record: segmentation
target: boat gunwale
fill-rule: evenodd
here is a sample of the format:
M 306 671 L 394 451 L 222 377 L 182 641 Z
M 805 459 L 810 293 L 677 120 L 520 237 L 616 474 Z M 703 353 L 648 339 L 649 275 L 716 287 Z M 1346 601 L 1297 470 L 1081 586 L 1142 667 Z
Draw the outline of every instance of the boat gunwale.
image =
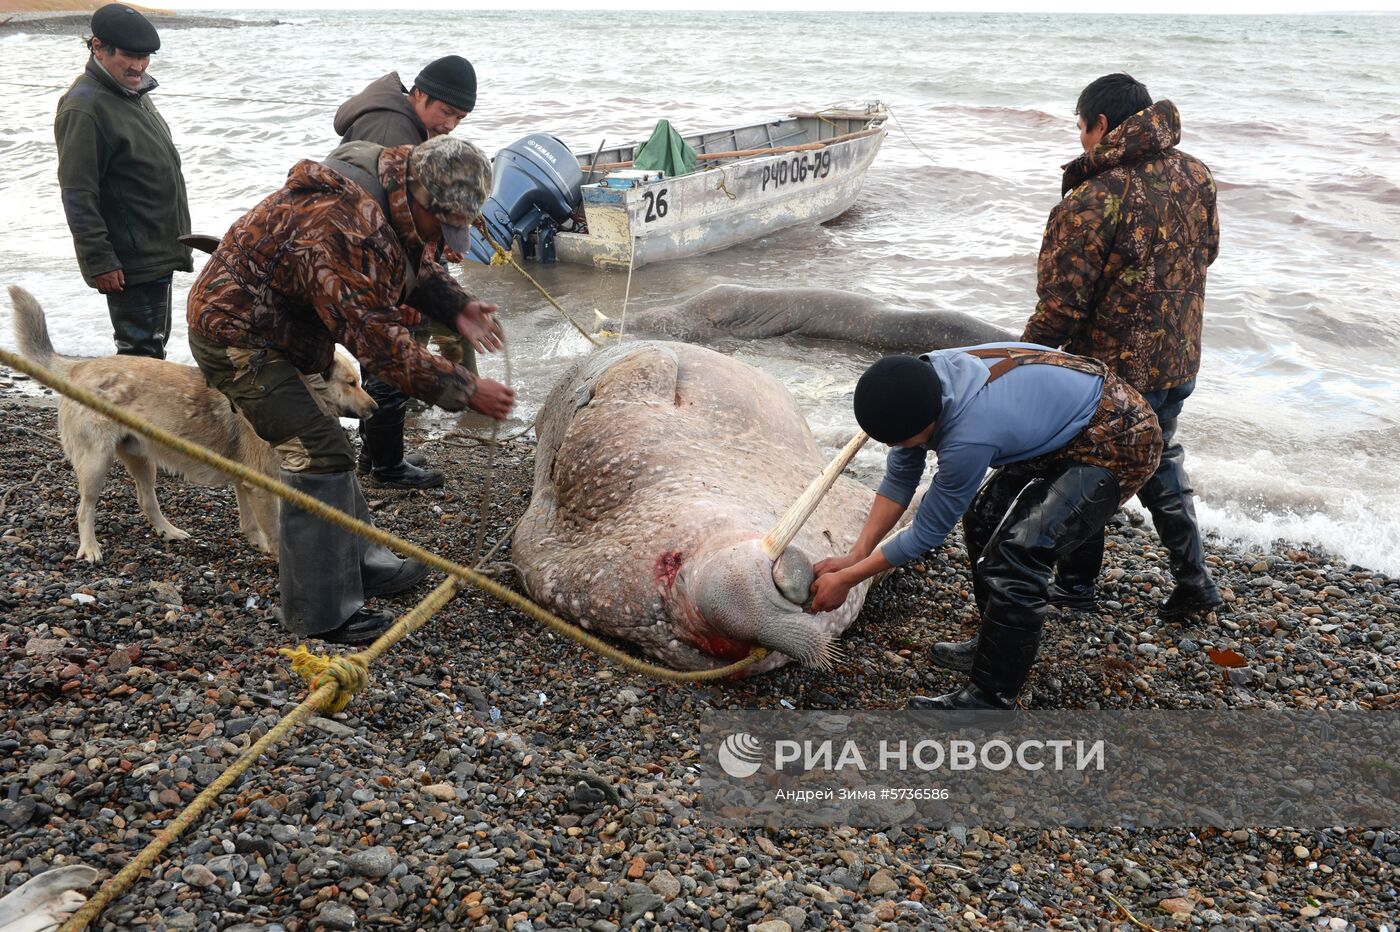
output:
M 703 137 L 726 133 L 735 138 L 739 132 L 796 123 L 806 120 L 863 122 L 864 126 L 860 129 L 796 144 L 805 147 L 821 147 L 850 140 L 875 131 L 886 132 L 885 124 L 889 117 L 889 110 L 882 103 L 864 111 L 825 111 L 793 113 L 779 119 L 750 123 L 739 126 L 721 128 L 683 135 L 682 139 L 694 147 L 696 142 L 704 147 Z M 631 150 L 634 156 L 647 140 L 639 140 L 587 153 L 572 152 L 585 176 L 584 184 L 596 184 L 600 179 L 593 176 L 631 167 L 631 158 L 605 162 L 601 160 L 604 152 L 610 155 Z M 744 149 L 696 153 L 707 161 L 731 158 L 765 158 L 781 149 L 797 151 L 792 147 L 774 146 L 768 147 L 752 146 Z M 738 152 L 754 153 L 738 157 Z M 668 176 L 674 178 L 685 176 Z

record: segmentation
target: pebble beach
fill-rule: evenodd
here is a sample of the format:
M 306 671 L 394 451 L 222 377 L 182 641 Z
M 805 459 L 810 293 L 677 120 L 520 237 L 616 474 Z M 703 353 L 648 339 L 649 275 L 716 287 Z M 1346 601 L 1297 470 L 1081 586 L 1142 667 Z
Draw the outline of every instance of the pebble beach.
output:
M 1251 826 L 1189 830 L 1073 829 L 1010 832 L 981 827 L 797 830 L 721 830 L 694 811 L 702 748 L 693 723 L 707 708 L 900 708 L 910 694 L 952 690 L 958 679 L 926 662 L 931 643 L 975 631 L 966 558 L 956 534 L 938 553 L 885 579 L 841 642 L 847 659 L 829 673 L 791 667 L 740 682 L 681 687 L 631 675 L 471 590 L 372 668 L 372 681 L 341 714 L 316 719 L 252 768 L 94 928 L 113 930 L 505 929 L 512 930 L 727 929 L 731 930 L 1141 928 L 1394 930 L 1400 910 L 1400 830 L 1337 826 L 1323 831 Z M 130 479 L 114 468 L 97 521 L 107 560 L 97 567 L 75 560 L 77 486 L 57 442 L 54 401 L 4 377 L 0 394 L 0 895 L 49 867 L 80 861 L 113 874 L 306 692 L 276 649 L 290 645 L 275 618 L 277 567 L 239 537 L 232 492 L 161 478 L 162 509 L 192 540 L 161 542 L 140 517 Z M 1265 550 L 1212 539 L 1208 555 L 1228 609 L 1188 625 L 1163 623 L 1153 611 L 1171 586 L 1165 555 L 1150 527 L 1123 513 L 1112 527 L 1096 613 L 1052 615 L 1024 705 L 1033 708 L 1176 709 L 1395 709 L 1400 702 L 1400 580 L 1283 541 Z M 456 433 L 415 438 L 449 481 L 426 494 L 366 489 L 379 525 L 463 563 L 507 535 L 529 499 L 534 451 L 526 436 L 495 449 Z M 1244 666 L 1218 667 L 1210 650 L 1238 653 Z M 427 592 L 427 585 L 393 603 L 404 611 Z

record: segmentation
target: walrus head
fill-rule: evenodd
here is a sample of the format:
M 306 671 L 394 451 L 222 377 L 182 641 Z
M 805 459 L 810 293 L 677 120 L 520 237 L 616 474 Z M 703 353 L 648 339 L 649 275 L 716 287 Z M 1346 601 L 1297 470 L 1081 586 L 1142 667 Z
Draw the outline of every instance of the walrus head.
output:
M 834 617 L 848 610 L 843 606 L 834 612 L 810 616 L 804 610 L 813 576 L 811 559 L 797 547 L 790 545 L 776 563 L 764 553 L 760 540 L 748 539 L 700 554 L 683 567 L 676 581 L 676 593 L 689 609 L 694 629 L 686 632 L 697 646 L 719 656 L 734 652 L 715 650 L 716 643 L 759 645 L 788 656 L 810 667 L 829 668 L 841 655 L 832 641 L 832 633 L 843 628 Z

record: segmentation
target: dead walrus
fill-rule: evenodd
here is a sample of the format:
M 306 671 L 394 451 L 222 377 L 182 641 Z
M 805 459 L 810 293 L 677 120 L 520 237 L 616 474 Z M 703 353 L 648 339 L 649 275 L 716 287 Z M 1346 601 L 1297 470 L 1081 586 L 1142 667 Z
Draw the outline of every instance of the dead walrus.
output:
M 768 670 L 791 659 L 822 666 L 833 657 L 831 642 L 855 619 L 869 585 L 857 587 L 838 610 L 818 615 L 803 614 L 814 561 L 846 552 L 857 536 L 874 493 L 852 479 L 840 478 L 776 564 L 763 552 L 759 542 L 827 464 L 793 398 L 777 380 L 749 365 L 696 345 L 639 341 L 609 348 L 583 359 L 549 394 L 537 419 L 538 446 L 533 498 L 513 538 L 513 555 L 531 597 L 587 629 L 633 642 L 644 652 L 682 670 L 714 668 L 745 656 L 757 644 L 776 652 L 749 671 Z
M 703 344 L 724 338 L 755 339 L 786 336 L 844 342 L 881 352 L 918 354 L 936 349 L 1014 340 L 1017 336 L 965 313 L 947 310 L 899 308 L 867 295 L 830 288 L 810 287 L 759 288 L 721 283 L 677 304 L 634 314 L 625 321 L 626 332 Z M 599 324 L 604 331 L 620 332 L 624 321 L 609 318 Z

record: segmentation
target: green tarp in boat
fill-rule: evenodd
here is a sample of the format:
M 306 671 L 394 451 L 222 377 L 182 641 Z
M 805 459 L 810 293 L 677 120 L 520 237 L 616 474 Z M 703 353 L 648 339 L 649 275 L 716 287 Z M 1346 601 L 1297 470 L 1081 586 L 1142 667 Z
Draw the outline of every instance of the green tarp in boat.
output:
M 661 119 L 657 124 L 652 135 L 636 154 L 633 160 L 633 168 L 643 170 L 660 170 L 670 177 L 683 175 L 693 172 L 696 167 L 696 153 L 666 119 Z

